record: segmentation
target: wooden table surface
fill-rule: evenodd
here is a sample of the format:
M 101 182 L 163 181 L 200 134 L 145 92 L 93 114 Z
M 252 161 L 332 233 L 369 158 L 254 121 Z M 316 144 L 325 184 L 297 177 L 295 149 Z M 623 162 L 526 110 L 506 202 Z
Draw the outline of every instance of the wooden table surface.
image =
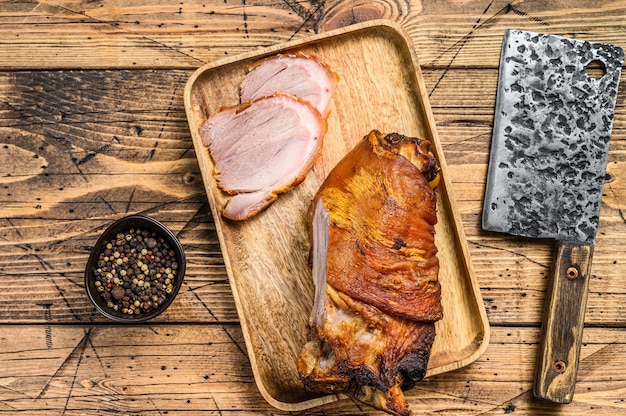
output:
M 570 405 L 556 405 L 534 400 L 532 389 L 546 281 L 552 263 L 552 243 L 482 232 L 480 221 L 493 118 L 500 48 L 505 28 L 518 28 L 626 46 L 626 1 L 542 0 L 513 1 L 427 0 L 324 1 L 140 0 L 3 0 L 0 7 L 0 413 L 50 415 L 106 414 L 207 415 L 287 414 L 267 404 L 255 383 L 184 111 L 183 90 L 189 76 L 197 67 L 221 58 L 367 20 L 384 18 L 399 22 L 410 34 L 420 61 L 491 329 L 491 342 L 483 355 L 467 367 L 424 380 L 406 394 L 415 414 L 626 414 L 626 217 L 626 81 L 622 81 L 618 98 L 591 280 L 580 366 L 574 400 Z M 129 326 L 112 323 L 97 313 L 84 293 L 83 274 L 90 248 L 108 223 L 133 212 L 149 215 L 167 224 L 180 239 L 187 253 L 187 273 L 182 289 L 168 311 L 150 323 Z M 347 399 L 292 415 L 383 415 L 357 402 Z

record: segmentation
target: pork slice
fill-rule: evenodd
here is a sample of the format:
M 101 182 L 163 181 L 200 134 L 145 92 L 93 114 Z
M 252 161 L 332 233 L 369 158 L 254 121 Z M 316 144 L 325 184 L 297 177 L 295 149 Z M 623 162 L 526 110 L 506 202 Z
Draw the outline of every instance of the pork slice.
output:
M 326 128 L 326 123 L 317 110 L 308 102 L 291 95 L 280 93 L 236 106 L 226 108 L 207 120 L 200 131 L 204 144 L 208 146 L 215 165 L 215 172 L 219 188 L 234 197 L 228 201 L 221 214 L 227 218 L 238 220 L 247 219 L 263 210 L 276 200 L 277 194 L 285 192 L 303 181 L 319 153 Z
M 257 62 L 252 69 L 244 78 L 241 84 L 241 102 L 252 100 L 279 92 L 292 94 L 308 101 L 323 115 L 327 114 L 329 102 L 339 79 L 338 75 L 316 58 L 307 56 L 301 53 L 296 55 L 276 55 Z

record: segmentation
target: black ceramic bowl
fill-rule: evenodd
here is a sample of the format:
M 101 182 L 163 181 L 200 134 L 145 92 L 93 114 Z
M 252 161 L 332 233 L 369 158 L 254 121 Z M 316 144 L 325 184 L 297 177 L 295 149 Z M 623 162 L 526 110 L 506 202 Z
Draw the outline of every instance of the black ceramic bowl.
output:
M 167 309 L 174 299 L 180 288 L 184 278 L 186 261 L 184 251 L 176 236 L 164 225 L 152 218 L 140 215 L 132 215 L 117 220 L 106 229 L 93 247 L 85 269 L 85 288 L 91 301 L 99 312 L 106 317 L 115 321 L 133 323 L 146 321 L 157 316 Z M 173 278 L 166 281 L 168 289 L 164 284 L 162 276 L 167 272 L 172 273 L 171 269 L 175 269 Z M 119 233 L 123 234 L 124 245 L 116 249 L 116 240 Z M 113 243 L 112 255 L 106 256 L 105 251 L 109 243 Z M 156 249 L 164 249 L 167 243 L 168 254 L 160 256 Z M 135 231 L 138 229 L 143 231 L 140 237 L 135 238 Z M 111 274 L 109 284 L 104 276 L 107 272 Z M 166 267 L 165 260 L 169 264 L 176 263 L 172 268 Z M 107 257 L 107 261 L 102 260 L 101 253 Z M 141 271 L 142 265 L 148 266 L 145 271 Z M 141 284 L 139 290 L 133 280 Z M 144 281 L 149 284 L 144 291 Z M 154 245 L 154 254 L 149 246 Z M 123 303 L 133 307 L 124 307 Z M 113 265 L 107 267 L 107 262 Z M 117 269 L 113 273 L 110 269 Z M 137 306 L 133 300 L 137 299 Z M 118 265 L 117 260 L 122 259 Z M 144 254 L 140 253 L 144 248 Z

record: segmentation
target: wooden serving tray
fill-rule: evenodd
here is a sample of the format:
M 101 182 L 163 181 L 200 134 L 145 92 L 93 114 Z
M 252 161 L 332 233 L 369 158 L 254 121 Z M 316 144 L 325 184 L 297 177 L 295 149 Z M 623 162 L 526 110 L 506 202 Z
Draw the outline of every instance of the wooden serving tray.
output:
M 334 401 L 341 397 L 335 395 L 319 396 L 305 391 L 297 375 L 295 360 L 306 339 L 306 327 L 313 302 L 314 287 L 308 264 L 309 240 L 307 214 L 310 202 L 327 174 L 353 146 L 373 129 L 426 138 L 432 141 L 442 172 L 442 179 L 438 188 L 438 223 L 436 227 L 436 242 L 439 252 L 444 319 L 436 324 L 437 334 L 432 350 L 427 377 L 459 368 L 473 362 L 487 347 L 489 336 L 488 322 L 470 260 L 462 225 L 451 191 L 445 162 L 417 59 L 408 37 L 399 25 L 386 21 L 371 21 L 313 36 L 305 40 L 278 45 L 205 65 L 192 74 L 185 88 L 185 106 L 193 141 L 213 215 L 255 379 L 262 394 L 269 403 L 282 410 L 296 411 Z M 340 75 L 340 80 L 331 104 L 327 132 L 319 159 L 303 183 L 280 197 L 270 208 L 250 220 L 239 222 L 226 220 L 219 214 L 227 198 L 216 186 L 211 158 L 198 133 L 203 122 L 222 107 L 238 104 L 240 83 L 250 63 L 269 55 L 296 51 L 318 56 Z

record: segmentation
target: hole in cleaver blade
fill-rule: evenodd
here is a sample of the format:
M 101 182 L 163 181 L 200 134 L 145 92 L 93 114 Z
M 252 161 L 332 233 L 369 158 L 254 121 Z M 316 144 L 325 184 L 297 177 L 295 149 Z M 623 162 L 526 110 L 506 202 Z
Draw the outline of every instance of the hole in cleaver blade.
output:
M 606 65 L 600 60 L 592 60 L 587 66 L 586 64 L 585 70 L 588 77 L 597 80 L 603 77 L 606 73 Z
M 482 229 L 535 238 L 567 239 L 590 243 L 594 241 L 599 220 L 599 212 L 619 81 L 625 52 L 617 46 L 518 30 L 509 30 L 505 33 L 501 57 L 493 131 L 482 219 Z

